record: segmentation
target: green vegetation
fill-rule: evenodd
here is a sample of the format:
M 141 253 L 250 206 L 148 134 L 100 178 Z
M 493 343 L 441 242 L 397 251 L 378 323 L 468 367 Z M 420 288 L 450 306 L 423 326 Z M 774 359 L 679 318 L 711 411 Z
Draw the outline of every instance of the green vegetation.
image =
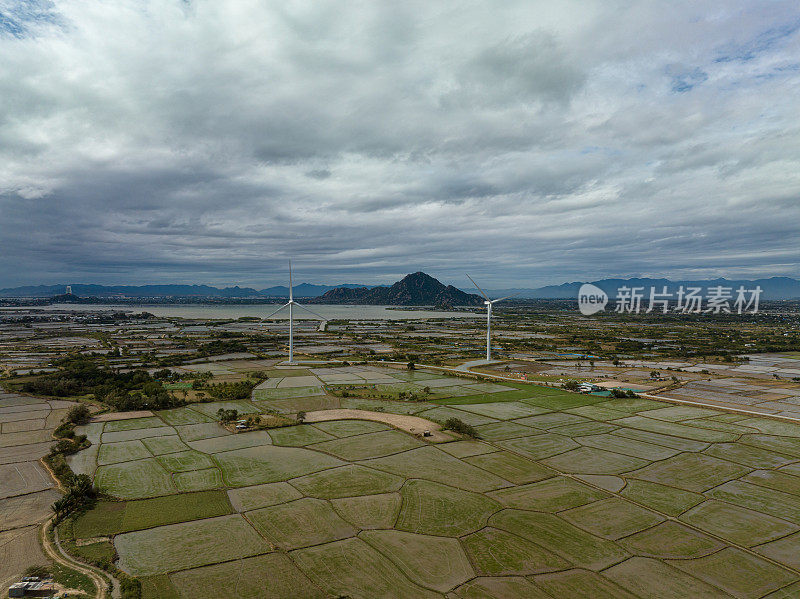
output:
M 119 567 L 135 576 L 145 576 L 163 573 L 169 570 L 180 570 L 269 552 L 269 546 L 239 514 L 201 520 L 186 522 L 120 534 L 114 540 L 120 558 Z M 175 551 L 179 547 L 187 550 Z
M 316 499 L 304 498 L 293 501 L 251 511 L 246 514 L 249 521 L 276 546 L 283 550 L 290 550 L 329 542 L 355 535 L 358 531 L 338 515 L 328 502 Z
M 470 425 L 455 417 L 451 417 L 446 420 L 444 426 L 447 429 L 472 438 L 480 438 L 480 434 L 474 426 Z
M 119 373 L 106 368 L 101 368 L 88 356 L 67 357 L 57 363 L 61 369 L 57 372 L 40 376 L 22 384 L 22 390 L 31 393 L 59 397 L 80 397 L 89 395 L 119 410 L 164 409 L 178 406 L 185 402 L 170 394 L 163 386 L 144 370 L 135 370 L 131 372 Z
M 233 513 L 226 495 L 223 491 L 204 491 L 193 493 L 186 493 L 133 501 L 101 501 L 92 509 L 75 518 L 72 529 L 76 538 L 87 539 L 105 536 L 111 536 L 137 530 L 198 519 L 214 517 Z

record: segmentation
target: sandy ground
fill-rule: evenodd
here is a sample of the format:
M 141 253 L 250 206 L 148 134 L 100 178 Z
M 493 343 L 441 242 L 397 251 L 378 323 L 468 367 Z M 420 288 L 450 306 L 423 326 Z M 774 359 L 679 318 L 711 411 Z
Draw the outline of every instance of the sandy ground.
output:
M 92 422 L 104 422 L 140 418 L 153 416 L 153 412 L 148 410 L 144 410 L 140 411 L 116 412 L 107 413 L 92 417 Z
M 424 431 L 431 431 L 431 436 L 425 439 L 433 442 L 446 442 L 456 439 L 454 435 L 441 430 L 441 425 L 420 417 L 354 409 L 332 409 L 306 413 L 305 421 L 310 423 L 334 420 L 350 419 L 367 420 L 381 422 L 414 435 L 420 434 Z

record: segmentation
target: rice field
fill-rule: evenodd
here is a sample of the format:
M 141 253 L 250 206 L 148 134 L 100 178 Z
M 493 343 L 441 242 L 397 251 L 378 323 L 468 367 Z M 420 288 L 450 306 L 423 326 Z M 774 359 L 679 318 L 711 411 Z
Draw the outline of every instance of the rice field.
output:
M 213 596 L 220 587 L 240 597 L 389 597 L 469 599 L 592 597 L 632 598 L 691 597 L 775 599 L 799 596 L 800 582 L 800 428 L 764 418 L 731 416 L 723 411 L 668 404 L 646 399 L 589 397 L 543 387 L 488 384 L 425 373 L 354 368 L 313 369 L 295 377 L 299 385 L 312 376 L 337 380 L 350 376 L 391 385 L 417 385 L 468 393 L 419 403 L 341 397 L 341 405 L 441 419 L 455 417 L 474 424 L 481 438 L 434 445 L 374 421 L 344 420 L 302 425 L 233 435 L 212 421 L 218 407 L 262 408 L 265 401 L 204 403 L 94 430 L 98 442 L 84 460 L 99 487 L 120 500 L 102 502 L 73 523 L 77 538 L 110 537 L 120 558 L 119 568 L 142 578 L 144 597 Z M 291 415 L 300 401 L 327 399 L 323 396 L 300 398 L 290 395 L 267 400 Z M 306 388 L 275 386 L 274 391 Z

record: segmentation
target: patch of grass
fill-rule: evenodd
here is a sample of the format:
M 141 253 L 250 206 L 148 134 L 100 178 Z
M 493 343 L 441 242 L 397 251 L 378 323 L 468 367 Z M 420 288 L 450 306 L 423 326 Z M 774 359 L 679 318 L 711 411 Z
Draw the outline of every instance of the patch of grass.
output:
M 612 497 L 604 500 L 598 501 L 562 512 L 559 515 L 569 522 L 580 528 L 598 536 L 614 540 L 630 535 L 653 526 L 665 520 L 662 516 L 627 501 Z
M 222 474 L 218 468 L 211 468 L 207 469 L 197 470 L 186 472 L 181 472 L 173 474 L 173 481 L 178 490 L 186 492 L 216 489 L 223 487 Z
M 543 460 L 543 463 L 559 471 L 569 473 L 594 474 L 618 474 L 648 465 L 650 461 L 590 447 L 581 447 Z
M 333 420 L 335 421 L 319 422 L 314 424 L 315 427 L 327 433 L 339 438 L 346 437 L 368 433 L 390 430 L 392 428 L 387 425 L 377 422 L 358 420 Z
M 492 453 L 462 458 L 464 461 L 496 475 L 517 485 L 539 481 L 553 476 L 552 472 L 535 462 L 506 451 L 500 451 Z
M 702 454 L 684 453 L 679 455 L 650 465 L 630 473 L 631 477 L 667 485 L 694 492 L 702 492 L 749 472 L 749 468 Z
M 170 453 L 185 451 L 189 449 L 189 447 L 183 443 L 179 437 L 175 435 L 173 436 L 154 437 L 143 439 L 141 441 L 148 451 L 155 456 Z
M 56 562 L 53 562 L 50 568 L 54 581 L 62 585 L 67 588 L 74 589 L 82 591 L 91 596 L 94 596 L 96 592 L 96 587 L 91 578 L 84 574 Z
M 164 422 L 154 416 L 148 417 L 111 421 L 106 423 L 104 429 L 104 433 L 135 430 L 147 428 L 161 427 L 165 426 Z
M 139 439 L 114 443 L 104 443 L 100 446 L 97 461 L 99 465 L 103 465 L 124 462 L 152 457 L 150 453 Z
M 490 518 L 490 525 L 521 536 L 564 558 L 574 565 L 594 570 L 605 568 L 626 558 L 628 554 L 613 542 L 593 535 L 575 527 L 554 515 L 520 510 L 504 510 Z
M 213 422 L 212 418 L 190 408 L 186 407 L 169 410 L 160 411 L 155 414 L 167 424 L 173 426 L 192 424 L 197 424 L 207 422 Z
M 215 454 L 215 457 L 223 473 L 223 477 L 228 486 L 235 487 L 282 481 L 346 464 L 342 461 L 322 453 L 300 448 L 263 445 Z
M 690 559 L 713 553 L 724 547 L 722 542 L 673 521 L 666 521 L 652 528 L 637 533 L 621 540 L 620 544 L 634 553 L 649 557 L 681 559 Z
M 249 521 L 278 547 L 284 550 L 288 550 L 326 543 L 355 535 L 358 531 L 338 515 L 332 508 L 328 502 L 316 499 L 305 498 L 252 511 L 246 514 Z
M 184 593 L 183 597 L 219 597 L 222 592 L 231 597 L 238 597 L 252 599 L 323 599 L 327 596 L 312 584 L 285 554 L 272 553 L 225 563 L 216 564 L 174 573 L 170 577 L 174 584 Z
M 73 528 L 76 538 L 92 538 L 102 536 L 109 536 L 136 530 L 197 519 L 213 517 L 233 513 L 226 494 L 221 491 L 204 491 L 193 493 L 186 493 L 136 501 L 118 502 L 100 502 L 93 508 L 76 519 Z
M 529 575 L 563 569 L 570 566 L 568 562 L 528 540 L 509 532 L 493 528 L 487 527 L 464 538 L 463 543 L 473 562 L 477 567 L 480 574 L 490 576 Z
M 158 456 L 158 460 L 165 469 L 171 472 L 185 472 L 210 468 L 216 466 L 211 457 L 206 454 L 196 451 L 190 450 L 182 452 L 166 454 Z
M 539 482 L 497 490 L 489 493 L 489 496 L 508 508 L 526 509 L 554 512 L 583 505 L 608 497 L 608 494 L 570 478 L 562 476 L 556 476 Z
M 647 507 L 672 516 L 677 516 L 694 506 L 704 501 L 703 495 L 643 480 L 628 479 L 625 487 L 620 491 L 621 495 Z
M 424 443 L 407 434 L 392 430 L 382 431 L 327 441 L 315 445 L 310 448 L 323 451 L 334 455 L 342 459 L 352 461 L 384 456 L 424 446 Z
M 380 494 L 399 490 L 405 480 L 388 473 L 358 465 L 351 465 L 322 471 L 291 480 L 291 484 L 307 496 L 325 499 Z
M 549 433 L 543 433 L 536 435 L 511 439 L 497 442 L 496 444 L 511 451 L 532 459 L 538 460 L 552 456 L 573 449 L 578 448 L 579 444 L 565 436 Z
M 303 494 L 286 482 L 279 482 L 228 490 L 229 499 L 236 510 L 242 512 L 278 504 L 302 498 Z
M 154 576 L 147 576 L 139 578 L 141 585 L 141 595 L 142 599 L 180 599 L 180 595 L 175 587 L 172 583 L 168 575 L 156 575 Z
M 121 534 L 114 539 L 120 558 L 119 567 L 135 576 L 146 576 L 247 557 L 268 552 L 271 548 L 239 514 L 163 526 Z
M 110 495 L 123 499 L 136 499 L 169 494 L 175 491 L 169 475 L 154 458 L 101 466 L 97 469 L 95 483 L 99 490 Z
M 381 458 L 367 460 L 363 464 L 406 478 L 419 478 L 437 482 L 476 492 L 483 492 L 509 485 L 504 480 L 454 457 L 432 446 L 425 446 L 405 452 Z
M 388 529 L 393 528 L 401 506 L 401 495 L 397 493 L 386 493 L 388 494 L 366 495 L 331 500 L 331 504 L 340 516 L 361 530 L 375 529 Z
M 799 530 L 797 526 L 778 518 L 742 507 L 719 501 L 709 500 L 699 505 L 682 515 L 680 519 L 700 529 L 738 544 L 746 546 L 753 546 L 768 542 L 795 532 Z
M 475 573 L 458 540 L 393 530 L 362 531 L 359 537 L 391 559 L 409 579 L 425 587 L 444 592 L 474 577 Z
M 274 444 L 282 446 L 294 446 L 299 447 L 334 439 L 335 437 L 311 425 L 307 424 L 292 426 L 269 430 L 269 434 Z
M 490 516 L 502 508 L 498 503 L 484 495 L 458 489 L 440 484 L 422 480 L 410 480 L 402 488 L 403 503 L 395 528 L 416 533 L 456 537 L 476 531 L 483 527 Z
M 364 541 L 356 538 L 336 542 L 300 550 L 293 553 L 293 557 L 307 576 L 324 590 L 329 596 L 342 597 L 391 597 L 395 599 L 439 599 L 441 594 L 421 587 L 408 580 L 392 562 Z

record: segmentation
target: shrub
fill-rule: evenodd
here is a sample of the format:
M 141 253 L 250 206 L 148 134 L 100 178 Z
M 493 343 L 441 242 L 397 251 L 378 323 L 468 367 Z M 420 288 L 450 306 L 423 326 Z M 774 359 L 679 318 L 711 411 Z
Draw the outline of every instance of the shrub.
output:
M 226 409 L 220 408 L 217 412 L 217 417 L 220 422 L 225 423 L 232 422 L 238 418 L 238 411 L 234 409 Z
M 84 404 L 80 404 L 69 409 L 66 418 L 67 421 L 75 425 L 80 425 L 87 424 L 91 417 L 91 413 L 88 407 Z
M 450 417 L 445 422 L 445 428 L 466 436 L 473 438 L 480 438 L 478 431 L 472 426 L 455 417 Z

